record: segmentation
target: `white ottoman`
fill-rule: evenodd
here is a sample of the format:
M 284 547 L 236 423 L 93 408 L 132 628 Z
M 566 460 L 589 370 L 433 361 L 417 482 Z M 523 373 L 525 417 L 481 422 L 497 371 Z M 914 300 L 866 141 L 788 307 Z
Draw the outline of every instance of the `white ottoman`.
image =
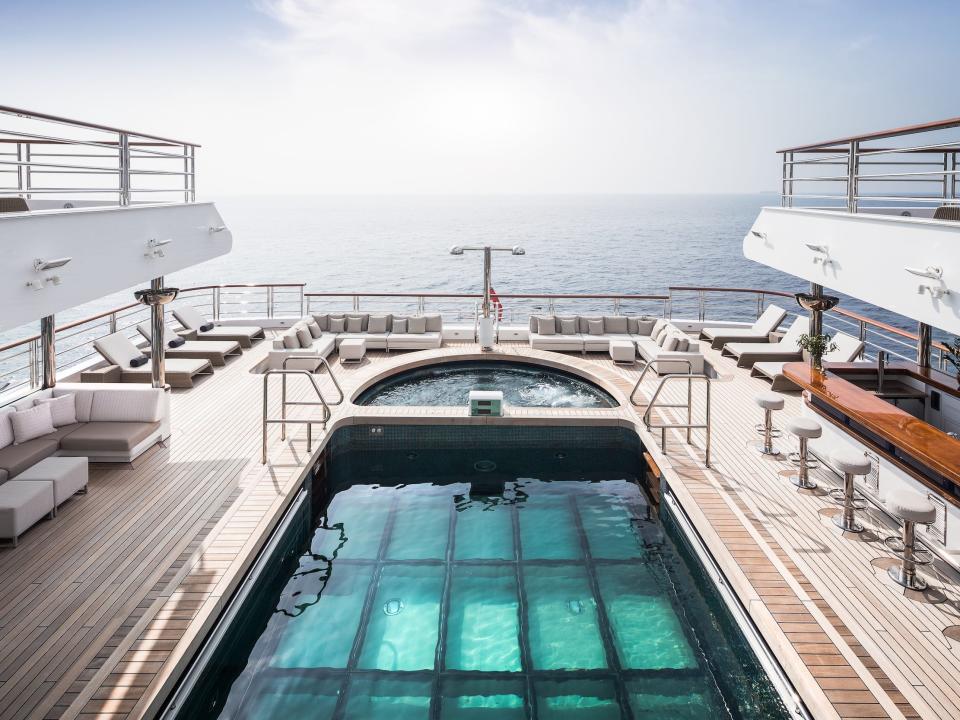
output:
M 56 515 L 56 508 L 76 493 L 85 493 L 88 485 L 88 457 L 47 457 L 15 477 L 17 481 L 52 482 L 55 502 L 54 515 Z
M 352 363 L 359 363 L 363 361 L 366 349 L 366 343 L 364 339 L 344 339 L 339 346 L 339 354 L 341 364 Z
M 634 343 L 630 341 L 616 340 L 611 340 L 609 344 L 609 353 L 610 357 L 614 363 L 634 363 L 636 356 L 636 347 Z
M 54 507 L 53 483 L 49 481 L 44 482 L 11 480 L 0 485 L 0 538 L 11 540 L 13 548 L 17 546 L 17 540 L 20 535 L 45 516 L 53 517 Z

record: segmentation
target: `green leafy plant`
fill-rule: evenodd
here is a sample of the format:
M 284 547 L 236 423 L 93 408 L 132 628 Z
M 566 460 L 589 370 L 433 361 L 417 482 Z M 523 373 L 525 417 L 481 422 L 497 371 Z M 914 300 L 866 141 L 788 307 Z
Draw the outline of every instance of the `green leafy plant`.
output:
M 831 336 L 823 334 L 814 335 L 802 334 L 798 341 L 798 346 L 810 355 L 812 367 L 819 370 L 822 369 L 822 359 L 824 355 L 837 349 L 837 345 L 832 340 Z
M 953 368 L 958 381 L 960 381 L 960 337 L 955 337 L 953 341 L 945 347 L 947 348 L 944 358 Z

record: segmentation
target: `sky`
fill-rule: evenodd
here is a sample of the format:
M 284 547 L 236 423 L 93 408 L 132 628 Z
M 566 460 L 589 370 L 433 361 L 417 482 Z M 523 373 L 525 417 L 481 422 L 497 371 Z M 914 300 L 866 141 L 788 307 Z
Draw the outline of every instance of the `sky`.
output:
M 960 109 L 943 82 L 957 68 L 960 3 L 871 0 L 699 0 L 267 0 L 0 0 L 2 26 L 0 103 L 199 142 L 198 170 L 200 199 L 227 194 L 718 193 L 776 191 L 780 172 L 776 148 L 959 115 Z

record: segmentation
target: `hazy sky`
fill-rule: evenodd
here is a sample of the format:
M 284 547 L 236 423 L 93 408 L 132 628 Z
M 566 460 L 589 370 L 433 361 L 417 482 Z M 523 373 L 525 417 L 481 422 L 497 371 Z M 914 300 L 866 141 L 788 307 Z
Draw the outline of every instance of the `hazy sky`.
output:
M 734 0 L 671 1 L 413 0 L 0 0 L 2 26 L 0 103 L 185 138 L 202 144 L 198 166 L 201 196 L 231 193 L 403 193 L 746 192 L 776 189 L 780 169 L 774 150 L 784 145 L 959 115 L 956 97 L 945 81 L 957 71 L 960 3 L 835 0 L 756 1 Z

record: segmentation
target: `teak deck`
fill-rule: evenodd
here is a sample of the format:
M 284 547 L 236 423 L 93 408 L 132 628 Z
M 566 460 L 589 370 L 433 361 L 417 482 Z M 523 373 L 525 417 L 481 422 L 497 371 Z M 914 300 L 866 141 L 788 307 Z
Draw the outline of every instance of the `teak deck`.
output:
M 54 521 L 45 521 L 27 533 L 16 550 L 0 550 L 0 718 L 137 718 L 154 714 L 291 498 L 308 461 L 303 426 L 296 426 L 292 441 L 281 442 L 277 425 L 270 430 L 270 464 L 259 464 L 262 376 L 249 372 L 266 354 L 268 342 L 261 342 L 191 390 L 172 394 L 173 434 L 165 447 L 155 447 L 131 465 L 92 465 L 90 494 L 68 501 Z M 789 466 L 752 450 L 759 413 L 751 396 L 769 386 L 708 349 L 709 359 L 721 376 L 713 383 L 713 468 L 707 471 L 702 462 L 703 432 L 694 431 L 694 446 L 686 446 L 681 431 L 668 431 L 668 453 L 661 452 L 659 431 L 650 434 L 639 421 L 643 411 L 627 404 L 612 410 L 514 409 L 508 418 L 468 418 L 465 408 L 359 408 L 347 404 L 334 408 L 334 421 L 325 432 L 314 428 L 314 451 L 336 425 L 353 422 L 472 422 L 613 423 L 637 427 L 646 447 L 816 718 L 960 718 L 960 645 L 943 631 L 960 624 L 960 599 L 956 576 L 940 568 L 925 597 L 907 595 L 882 572 L 893 559 L 879 539 L 893 528 L 885 519 L 866 513 L 862 516 L 871 530 L 861 540 L 841 536 L 828 521 L 834 507 L 821 491 L 800 492 L 781 475 Z M 503 344 L 501 354 L 535 356 L 589 372 L 625 397 L 632 388 L 640 368 L 616 366 L 602 352 L 584 356 L 534 351 L 521 344 Z M 440 350 L 408 353 L 371 352 L 362 366 L 334 367 L 347 395 L 389 366 L 478 352 L 474 344 L 449 344 Z M 776 422 L 799 412 L 800 396 L 789 396 Z M 665 393 L 665 401 L 678 401 L 686 389 L 676 382 Z M 838 482 L 827 470 L 817 470 L 815 480 L 828 487 Z M 306 387 L 292 379 L 291 394 L 306 397 Z M 658 382 L 651 375 L 642 388 L 648 398 Z M 703 413 L 702 389 L 694 388 L 697 413 Z

